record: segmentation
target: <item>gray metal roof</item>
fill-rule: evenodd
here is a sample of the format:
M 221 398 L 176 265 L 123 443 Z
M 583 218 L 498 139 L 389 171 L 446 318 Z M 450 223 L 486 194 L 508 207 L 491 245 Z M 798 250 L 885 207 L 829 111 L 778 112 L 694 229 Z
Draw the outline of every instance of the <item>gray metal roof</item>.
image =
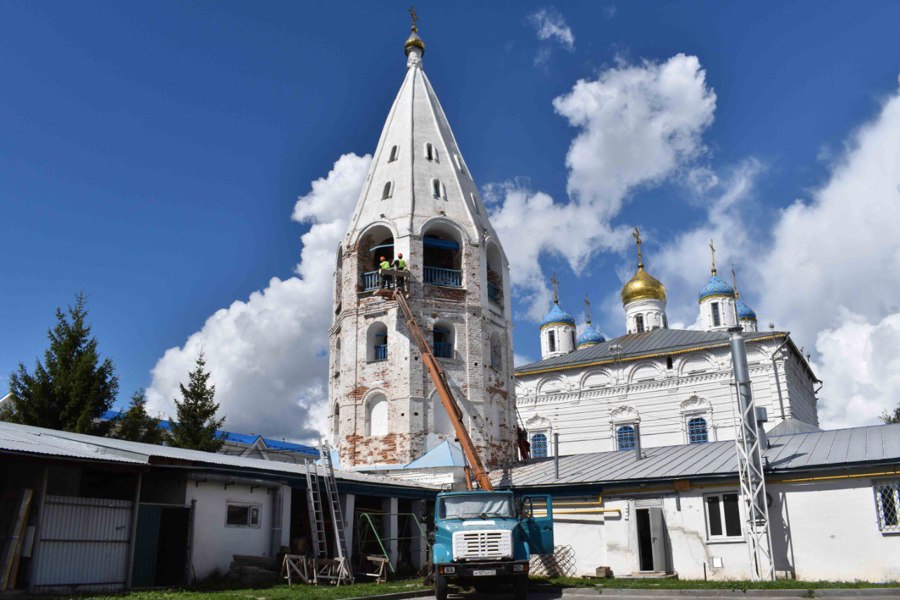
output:
M 244 457 L 107 438 L 9 423 L 0 421 L 0 452 L 23 453 L 135 464 L 169 464 L 174 460 L 201 466 L 205 465 L 245 470 L 248 475 L 267 473 L 298 477 L 305 476 L 305 465 Z M 335 477 L 340 481 L 385 486 L 422 489 L 435 489 L 426 484 L 382 476 L 335 470 Z
M 729 336 L 728 332 L 670 329 L 656 329 L 646 332 L 626 335 L 566 354 L 538 361 L 518 367 L 515 372 L 517 376 L 524 375 L 534 372 L 571 368 L 595 362 L 611 362 L 617 360 L 627 360 L 643 356 L 661 353 L 674 354 L 697 349 L 729 345 Z M 782 339 L 789 334 L 785 332 L 745 332 L 743 337 L 749 342 L 771 339 Z M 611 348 L 617 345 L 621 347 L 621 351 L 613 352 Z
M 555 476 L 554 459 L 542 459 L 509 469 L 495 471 L 490 474 L 494 484 L 501 487 L 561 486 L 591 484 L 613 484 L 622 482 L 736 476 L 737 468 L 735 441 L 730 440 L 701 444 L 644 448 L 644 458 L 637 460 L 634 451 L 604 452 L 559 457 L 559 478 Z M 768 437 L 769 447 L 765 453 L 767 472 L 774 473 L 885 462 L 900 463 L 900 424 L 891 424 Z

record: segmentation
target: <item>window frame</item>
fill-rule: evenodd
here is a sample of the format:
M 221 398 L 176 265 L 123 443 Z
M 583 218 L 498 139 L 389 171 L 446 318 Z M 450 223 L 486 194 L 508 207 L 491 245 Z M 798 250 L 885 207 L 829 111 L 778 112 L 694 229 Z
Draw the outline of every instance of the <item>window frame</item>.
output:
M 432 162 L 438 162 L 438 154 L 437 147 L 433 144 L 428 141 L 425 145 L 425 157 L 427 161 Z
M 393 181 L 387 181 L 383 187 L 382 196 L 381 200 L 391 199 L 393 195 L 394 187 Z
M 711 302 L 710 305 L 711 309 L 711 313 L 712 325 L 715 327 L 719 327 L 722 323 L 720 307 L 720 302 Z
M 876 522 L 879 530 L 882 534 L 889 535 L 895 535 L 900 534 L 900 479 L 877 479 L 872 481 L 874 502 L 875 502 Z M 894 513 L 892 523 L 887 523 L 885 512 L 885 505 L 883 493 L 888 488 L 891 492 L 890 496 Z
M 556 352 L 557 344 L 556 336 L 554 330 L 550 330 L 548 333 L 548 352 Z
M 443 183 L 437 178 L 432 178 L 432 194 L 434 199 L 438 200 L 442 200 L 446 199 L 446 191 Z
M 717 493 L 705 494 L 703 496 L 704 516 L 706 529 L 706 542 L 739 542 L 744 541 L 743 527 L 744 527 L 743 519 L 740 500 L 740 495 L 738 491 L 726 491 Z M 737 518 L 738 534 L 728 534 L 728 522 L 725 511 L 725 496 L 733 496 L 735 509 L 737 510 Z M 719 525 L 722 533 L 718 534 L 712 534 L 712 524 L 710 518 L 710 498 L 717 498 L 717 502 Z
M 646 331 L 645 326 L 645 322 L 643 314 L 637 314 L 635 317 L 635 329 L 636 333 L 641 333 Z
M 548 434 L 543 430 L 531 434 L 529 441 L 531 445 L 530 448 L 530 458 L 546 458 L 550 456 Z M 535 450 L 537 446 L 535 440 L 539 437 L 543 439 L 543 454 L 538 455 Z
M 390 152 L 388 161 L 389 163 L 397 161 L 399 156 L 399 145 L 393 145 Z
M 461 174 L 466 174 L 466 170 L 461 158 L 461 156 L 457 153 L 453 154 L 454 159 L 457 169 Z
M 709 431 L 710 430 L 709 421 L 706 414 L 687 414 L 685 417 L 685 431 L 688 445 L 694 445 L 708 443 L 711 441 Z M 701 441 L 696 441 L 692 440 L 691 422 L 698 420 L 703 420 L 703 435 L 705 439 Z
M 226 501 L 225 522 L 225 527 L 232 528 L 250 528 L 261 529 L 261 511 L 262 505 L 258 503 L 238 501 Z M 230 523 L 230 508 L 247 509 L 247 517 L 245 523 Z
M 622 452 L 635 450 L 637 446 L 637 430 L 634 422 L 626 422 L 624 423 L 619 423 L 615 424 L 614 429 L 616 447 L 616 451 Z M 623 430 L 627 428 L 630 430 L 631 445 L 623 448 L 621 443 L 622 439 L 621 435 Z

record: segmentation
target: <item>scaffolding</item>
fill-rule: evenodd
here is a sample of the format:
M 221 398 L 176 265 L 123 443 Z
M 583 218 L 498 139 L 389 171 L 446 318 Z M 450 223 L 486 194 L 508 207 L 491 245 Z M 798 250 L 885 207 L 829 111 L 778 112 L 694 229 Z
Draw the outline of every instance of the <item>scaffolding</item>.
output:
M 430 556 L 430 545 L 427 535 L 426 527 L 416 514 L 404 512 L 391 513 L 375 512 L 363 512 L 358 514 L 357 525 L 357 534 L 356 554 L 359 558 L 360 564 L 360 571 L 363 571 L 362 560 L 368 561 L 376 572 L 365 572 L 366 576 L 374 577 L 376 582 L 386 582 L 388 571 L 396 574 L 396 567 L 392 560 L 391 553 L 386 546 L 405 541 L 418 541 L 423 545 L 419 550 L 425 552 L 426 556 Z M 390 519 L 397 518 L 396 535 L 386 536 L 379 532 L 385 518 Z

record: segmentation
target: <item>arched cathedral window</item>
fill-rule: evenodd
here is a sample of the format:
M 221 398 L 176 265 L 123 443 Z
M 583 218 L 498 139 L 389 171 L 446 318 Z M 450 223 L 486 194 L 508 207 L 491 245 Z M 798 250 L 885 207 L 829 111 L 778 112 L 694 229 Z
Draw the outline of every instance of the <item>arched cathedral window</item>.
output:
M 548 453 L 547 436 L 542 433 L 532 435 L 531 440 L 531 456 L 535 458 L 542 458 L 547 457 Z
M 706 419 L 702 417 L 695 417 L 688 420 L 687 426 L 688 440 L 690 444 L 699 444 L 708 442 L 708 431 Z
M 636 443 L 636 435 L 634 426 L 630 425 L 621 425 L 616 430 L 617 450 L 622 451 L 635 449 Z
M 388 402 L 386 398 L 383 394 L 378 394 L 371 399 L 368 404 L 367 417 L 367 435 L 372 436 L 383 436 L 389 434 L 388 413 Z
M 549 352 L 556 352 L 556 342 L 555 331 L 550 331 L 548 334 L 548 338 Z
M 392 197 L 393 187 L 393 182 L 386 182 L 383 189 L 382 200 L 388 199 Z
M 643 315 L 636 315 L 635 320 L 636 328 L 636 332 L 640 333 L 645 331 L 644 319 Z
M 397 145 L 394 145 L 391 150 L 389 158 L 389 162 L 393 162 L 397 160 L 399 152 L 399 149 Z

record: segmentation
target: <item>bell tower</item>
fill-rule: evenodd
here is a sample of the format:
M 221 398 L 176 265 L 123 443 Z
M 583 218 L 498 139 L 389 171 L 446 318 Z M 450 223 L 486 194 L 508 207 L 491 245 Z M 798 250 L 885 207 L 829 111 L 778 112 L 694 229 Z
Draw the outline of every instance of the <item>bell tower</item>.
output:
M 426 48 L 414 19 L 411 33 L 404 46 L 407 71 L 386 120 L 346 236 L 337 250 L 333 320 L 330 332 L 331 373 L 329 391 L 332 436 L 339 449 L 342 468 L 363 468 L 376 465 L 404 466 L 445 440 L 455 440 L 451 422 L 439 400 L 397 303 L 388 297 L 375 294 L 382 284 L 377 268 L 382 257 L 389 262 L 402 253 L 408 265 L 407 301 L 446 375 L 463 413 L 463 419 L 485 464 L 493 468 L 514 459 L 516 431 L 508 262 L 441 106 L 421 63 Z

